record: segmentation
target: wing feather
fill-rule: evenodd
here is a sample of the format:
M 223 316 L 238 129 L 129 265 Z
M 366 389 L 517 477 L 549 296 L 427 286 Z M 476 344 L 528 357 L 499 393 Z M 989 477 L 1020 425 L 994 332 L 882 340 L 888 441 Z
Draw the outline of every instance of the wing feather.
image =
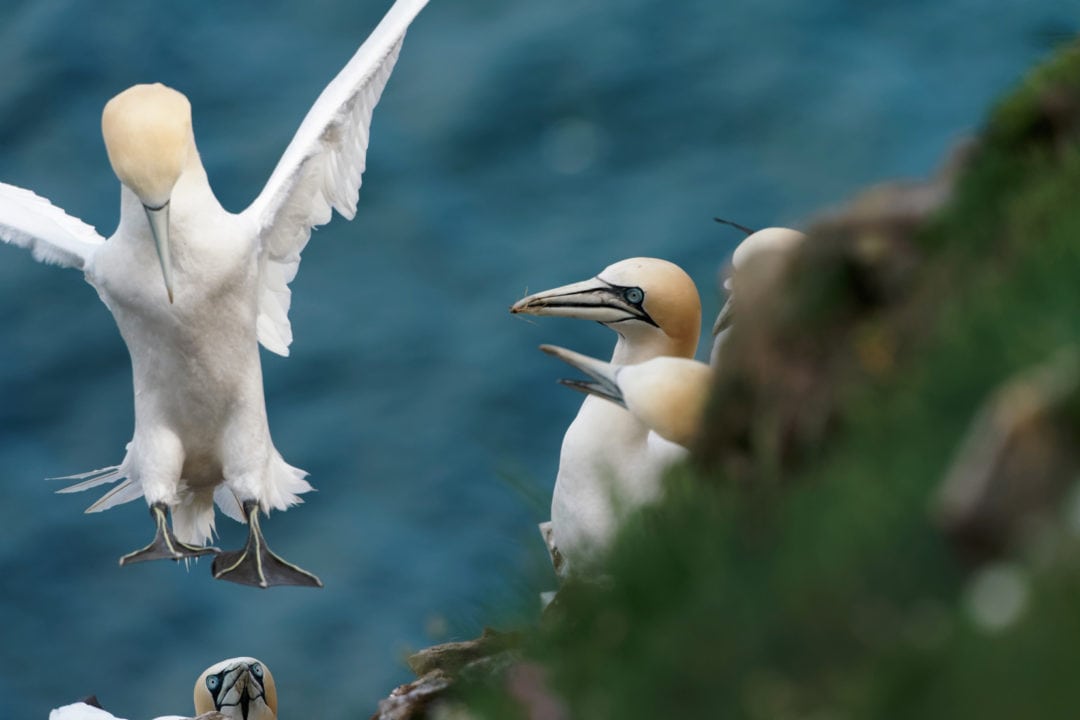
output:
M 272 174 L 265 188 L 244 213 L 257 226 L 260 245 L 260 282 L 257 327 L 259 341 L 270 351 L 286 356 L 293 337 L 288 315 L 291 298 L 290 283 L 297 273 L 301 254 L 314 227 L 327 223 L 335 210 L 348 220 L 354 218 L 366 157 L 372 113 L 393 70 L 408 26 L 429 0 L 397 0 L 359 50 L 316 100 Z
M 42 262 L 85 270 L 94 252 L 106 241 L 93 227 L 67 214 L 43 198 L 28 190 L 0 182 L 0 241 L 29 249 L 35 259 Z

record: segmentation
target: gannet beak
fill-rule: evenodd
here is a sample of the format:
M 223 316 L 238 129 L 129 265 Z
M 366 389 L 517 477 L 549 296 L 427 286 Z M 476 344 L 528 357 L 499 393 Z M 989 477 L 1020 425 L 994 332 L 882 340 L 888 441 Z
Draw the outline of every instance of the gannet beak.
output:
M 592 320 L 602 323 L 611 323 L 634 319 L 657 325 L 642 306 L 644 295 L 640 288 L 618 286 L 597 278 L 593 278 L 533 294 L 520 300 L 509 309 L 512 314 L 524 313 L 533 315 L 569 317 Z
M 169 204 L 167 200 L 163 205 L 154 208 L 144 205 L 154 240 L 170 304 L 173 304 L 173 289 L 169 237 Z
M 549 345 L 541 345 L 540 350 L 559 359 L 589 375 L 593 380 L 580 380 L 560 379 L 559 383 L 583 393 L 597 396 L 615 403 L 625 408 L 626 404 L 623 394 L 618 385 L 617 378 L 620 367 L 561 347 Z
M 712 329 L 712 333 L 714 337 L 731 326 L 733 319 L 733 304 L 730 296 L 719 312 Z

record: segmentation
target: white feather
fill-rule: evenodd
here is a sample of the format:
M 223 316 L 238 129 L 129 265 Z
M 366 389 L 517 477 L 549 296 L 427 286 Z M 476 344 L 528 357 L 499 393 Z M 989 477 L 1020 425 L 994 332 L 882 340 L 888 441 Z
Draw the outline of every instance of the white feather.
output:
M 293 337 L 288 317 L 291 292 L 288 285 L 297 273 L 301 252 L 309 240 L 312 229 L 329 221 L 334 209 L 347 219 L 354 217 L 365 163 L 372 113 L 395 65 L 407 27 L 429 0 L 398 0 L 342 71 L 329 84 L 311 108 L 261 193 L 244 213 L 258 228 L 261 272 L 258 305 L 257 337 L 264 348 L 286 356 Z
M 0 182 L 0 240 L 18 246 L 28 248 L 37 261 L 85 270 L 93 255 L 105 241 L 93 227 L 67 214 L 43 198 L 28 190 Z

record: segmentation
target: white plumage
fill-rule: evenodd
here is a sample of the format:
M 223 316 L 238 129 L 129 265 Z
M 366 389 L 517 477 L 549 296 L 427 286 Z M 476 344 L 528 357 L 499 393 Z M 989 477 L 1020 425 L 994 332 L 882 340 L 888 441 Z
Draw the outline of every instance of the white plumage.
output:
M 174 715 L 160 716 L 152 720 L 276 720 L 278 707 L 276 684 L 268 667 L 254 657 L 236 657 L 218 662 L 203 671 L 194 683 L 193 699 L 196 717 Z M 57 708 L 50 711 L 49 720 L 123 720 L 100 708 L 95 697 Z
M 349 219 L 355 214 L 373 111 L 397 59 L 406 29 L 428 0 L 398 0 L 358 51 L 315 102 L 257 199 L 241 214 L 227 213 L 215 199 L 196 149 L 187 99 L 163 85 L 137 85 L 111 100 L 103 115 L 103 131 L 111 165 L 121 181 L 121 215 L 118 230 L 108 239 L 29 191 L 0 183 L 0 240 L 29 248 L 36 259 L 82 270 L 115 319 L 131 356 L 135 397 L 135 433 L 121 464 L 70 478 L 80 481 L 64 491 L 78 491 L 121 481 L 89 509 L 96 512 L 144 495 L 159 528 L 154 543 L 120 561 L 185 557 L 217 551 L 200 547 L 213 536 L 215 502 L 229 516 L 252 524 L 247 548 L 214 559 L 215 576 L 251 584 L 320 584 L 315 577 L 269 554 L 258 528 L 258 512 L 289 508 L 311 489 L 304 472 L 287 464 L 273 446 L 268 429 L 257 344 L 285 356 L 292 341 L 289 286 L 313 227 L 330 221 L 333 209 Z M 165 508 L 172 512 L 172 533 L 165 525 Z
M 564 436 L 552 502 L 551 541 L 558 553 L 553 553 L 560 574 L 585 571 L 613 537 L 623 514 L 657 498 L 663 472 L 686 453 L 684 448 L 659 436 L 625 408 L 592 395 L 586 399 Z M 700 299 L 692 279 L 675 264 L 652 258 L 633 258 L 613 264 L 591 279 L 530 295 L 514 305 L 510 312 L 580 318 L 598 321 L 619 334 L 611 361 L 620 365 L 635 365 L 661 356 L 692 357 L 696 351 L 701 321 Z

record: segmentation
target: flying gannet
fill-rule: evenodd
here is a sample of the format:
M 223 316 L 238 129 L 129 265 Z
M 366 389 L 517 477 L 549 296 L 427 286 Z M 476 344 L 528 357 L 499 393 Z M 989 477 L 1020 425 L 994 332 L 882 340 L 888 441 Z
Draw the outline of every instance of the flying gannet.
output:
M 720 347 L 732 322 L 734 316 L 735 296 L 733 289 L 733 279 L 741 267 L 745 267 L 751 258 L 773 252 L 782 253 L 787 252 L 799 245 L 806 239 L 805 234 L 796 230 L 782 227 L 770 227 L 755 231 L 716 217 L 717 222 L 731 225 L 745 232 L 747 236 L 734 250 L 729 268 L 723 286 L 729 297 L 721 309 L 713 325 L 712 332 L 714 339 L 710 355 L 710 364 L 716 365 Z
M 620 515 L 658 497 L 662 473 L 677 459 L 685 456 L 685 449 L 650 432 L 649 428 L 624 408 L 596 396 L 588 396 L 564 436 L 552 502 L 549 546 L 560 575 L 585 569 L 613 537 Z M 693 358 L 700 334 L 701 312 L 698 292 L 691 278 L 675 264 L 654 258 L 633 258 L 610 265 L 592 279 L 551 289 L 525 297 L 510 308 L 512 313 L 580 318 L 600 322 L 619 334 L 610 362 L 620 365 L 634 365 L 662 356 Z
M 194 702 L 196 717 L 173 715 L 161 716 L 153 720 L 277 720 L 277 699 L 275 682 L 269 669 L 257 659 L 249 657 L 238 657 L 221 661 L 206 669 L 194 683 Z M 50 711 L 49 720 L 122 720 L 100 708 L 95 698 L 61 707 Z
M 542 345 L 540 349 L 591 376 L 592 380 L 559 380 L 564 385 L 623 407 L 644 425 L 663 439 L 687 448 L 695 441 L 702 424 L 712 378 L 712 367 L 691 358 L 661 356 L 637 364 L 625 365 L 599 360 L 558 346 Z
M 195 145 L 189 101 L 183 94 L 160 84 L 132 86 L 109 101 L 103 112 L 102 130 L 110 164 L 122 185 L 119 228 L 106 240 L 91 227 L 27 190 L 0 183 L 0 240 L 29 248 L 37 260 L 80 269 L 114 317 L 131 356 L 135 402 L 135 430 L 121 464 L 69 478 L 81 481 L 60 492 L 78 491 L 123 480 L 87 510 L 95 513 L 144 495 L 157 529 L 152 543 L 121 558 L 121 564 L 161 558 L 180 559 L 214 553 L 214 577 L 262 587 L 284 584 L 322 586 L 317 577 L 281 559 L 268 549 L 259 527 L 259 513 L 293 506 L 310 487 L 304 472 L 287 464 L 270 441 L 258 346 L 286 356 L 293 336 L 288 316 L 291 283 L 313 227 L 328 222 L 334 209 L 349 220 L 354 216 L 368 144 L 371 115 L 397 59 L 407 27 L 428 0 L 397 0 L 359 50 L 316 100 L 260 194 L 242 214 L 227 213 L 215 198 Z M 205 545 L 214 535 L 214 502 L 229 516 L 250 525 L 245 548 L 225 554 Z

